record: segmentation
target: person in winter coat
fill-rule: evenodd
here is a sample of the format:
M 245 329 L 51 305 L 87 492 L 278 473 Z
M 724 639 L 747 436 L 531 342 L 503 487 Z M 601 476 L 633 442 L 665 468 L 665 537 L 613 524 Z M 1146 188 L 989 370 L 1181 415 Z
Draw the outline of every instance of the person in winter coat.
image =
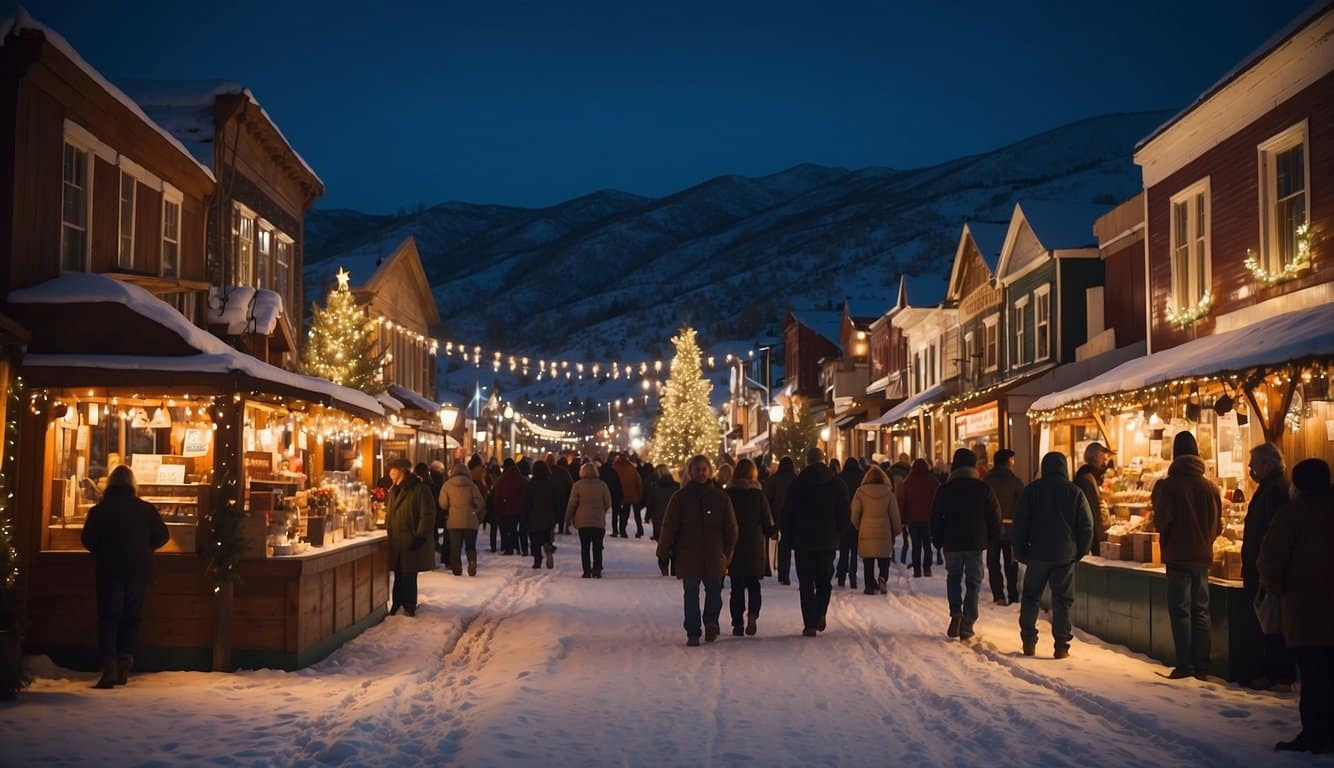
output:
M 1011 537 L 1013 517 L 1024 483 L 1014 474 L 1011 463 L 1015 453 L 1008 449 L 1001 449 L 994 454 L 994 466 L 983 479 L 995 494 L 1000 505 L 1001 521 L 1001 537 L 987 549 L 987 565 L 993 600 L 997 605 L 1008 605 L 1019 601 L 1018 566 L 1015 560 Z
M 843 533 L 840 543 L 836 567 L 836 578 L 840 588 L 846 584 L 853 589 L 857 588 L 856 568 L 858 555 L 858 531 L 851 524 Z M 864 472 L 857 457 L 849 457 L 838 474 L 844 485 L 849 500 L 860 486 Z
M 782 537 L 790 542 L 796 566 L 804 629 L 803 636 L 814 637 L 826 628 L 826 616 L 832 588 L 833 561 L 844 532 L 850 525 L 850 506 L 845 485 L 825 462 L 823 452 L 818 448 L 809 448 L 806 454 L 806 466 L 789 487 L 782 511 Z
M 946 563 L 947 591 L 951 617 L 947 637 L 967 640 L 974 636 L 974 625 L 978 615 L 978 595 L 982 577 L 983 556 L 988 547 L 1000 537 L 999 503 L 988 485 L 980 479 L 975 468 L 976 456 L 972 449 L 960 448 L 955 453 L 950 478 L 935 494 L 932 511 L 932 537 L 944 550 Z
M 912 544 L 912 564 L 914 577 L 932 577 L 932 546 L 930 528 L 932 505 L 940 484 L 924 458 L 915 460 L 898 498 L 901 515 Z
M 111 471 L 103 498 L 90 511 L 81 535 L 82 544 L 94 555 L 98 645 L 102 666 L 101 676 L 94 686 L 100 690 L 126 684 L 131 670 L 147 587 L 154 581 L 153 552 L 168 543 L 169 533 L 156 508 L 151 504 L 138 498 L 135 477 L 129 466 L 120 465 Z
M 522 515 L 524 494 L 528 481 L 520 472 L 515 461 L 511 458 L 505 458 L 502 474 L 495 484 L 492 491 L 492 507 L 501 532 L 501 544 L 504 555 L 514 555 L 517 549 L 526 554 L 527 544 L 520 546 L 519 533 L 520 520 Z
M 623 491 L 618 473 L 613 466 L 618 454 L 613 453 L 608 456 L 607 461 L 599 466 L 599 477 L 607 487 L 611 495 L 612 503 L 612 517 L 611 536 L 615 538 L 621 535 L 620 511 L 622 507 Z
M 872 465 L 866 472 L 851 501 L 850 508 L 850 525 L 858 534 L 857 548 L 863 561 L 865 591 L 867 595 L 886 594 L 889 566 L 892 560 L 895 538 L 903 530 L 896 498 L 887 474 L 878 466 Z M 877 565 L 879 569 L 877 578 L 875 569 Z
M 1051 623 L 1055 658 L 1066 658 L 1073 635 L 1069 614 L 1073 601 L 1073 564 L 1089 553 L 1092 545 L 1094 522 L 1086 497 L 1080 489 L 1070 481 L 1066 455 L 1053 451 L 1043 456 L 1040 478 L 1023 489 L 1014 511 L 1012 538 L 1016 555 L 1026 568 L 1019 624 L 1024 656 L 1034 656 L 1039 632 L 1036 625 L 1040 599 L 1044 589 L 1050 587 L 1052 608 Z M 1000 470 L 999 462 L 987 478 Z
M 713 479 L 714 484 L 721 489 L 727 487 L 730 483 L 732 479 L 734 471 L 734 465 L 727 463 L 723 463 L 718 468 L 716 474 Z
M 449 478 L 442 487 L 438 497 L 438 506 L 445 515 L 447 562 L 453 574 L 457 576 L 462 574 L 462 550 L 466 549 L 469 576 L 475 576 L 477 565 L 477 534 L 485 509 L 485 500 L 480 489 L 472 478 L 470 471 L 463 464 L 456 464 L 451 470 Z
M 426 546 L 432 536 L 435 517 L 436 501 L 431 495 L 430 487 L 413 474 L 411 460 L 400 458 L 389 462 L 389 473 L 395 484 L 389 491 L 386 525 L 390 548 L 389 568 L 394 572 L 390 615 L 396 614 L 400 606 L 409 617 L 415 616 L 418 601 L 417 588 L 418 572 L 432 570 L 436 564 L 433 549 Z
M 655 471 L 656 478 L 646 488 L 645 499 L 652 528 L 652 538 L 655 542 L 660 539 L 660 534 L 667 506 L 671 498 L 681 487 L 672 476 L 670 469 L 666 464 L 659 464 Z M 670 560 L 659 558 L 659 568 L 664 576 L 669 575 Z
M 572 525 L 578 532 L 580 540 L 583 578 L 602 578 L 602 554 L 607 512 L 613 509 L 613 498 L 605 482 L 599 479 L 597 466 L 590 461 L 580 468 L 580 480 L 574 484 L 566 508 L 565 519 L 567 527 Z
M 1097 552 L 1101 543 L 1107 539 L 1107 530 L 1110 525 L 1110 510 L 1101 500 L 1100 490 L 1110 459 L 1114 452 L 1099 442 L 1092 442 L 1085 448 L 1084 455 L 1085 462 L 1076 473 L 1074 481 L 1085 495 L 1095 521 L 1095 534 L 1091 552 Z
M 1217 486 L 1205 477 L 1206 465 L 1199 455 L 1197 444 L 1192 432 L 1182 430 L 1175 435 L 1173 443 L 1173 460 L 1165 477 L 1157 482 L 1152 490 L 1153 520 L 1160 533 L 1161 549 L 1167 573 L 1168 605 L 1177 664 L 1168 677 L 1176 679 L 1194 676 L 1202 680 L 1208 678 L 1211 650 L 1208 571 L 1213 559 L 1212 544 L 1221 531 L 1221 499 Z
M 768 540 L 777 537 L 777 529 L 766 497 L 758 480 L 758 469 L 750 459 L 742 459 L 737 464 L 732 481 L 725 491 L 732 505 L 738 525 L 738 538 L 728 571 L 731 584 L 730 607 L 733 635 L 755 635 L 762 603 L 761 580 L 770 573 L 768 557 Z
M 1277 751 L 1334 752 L 1334 611 L 1334 567 L 1329 556 L 1334 550 L 1334 495 L 1330 488 L 1331 476 L 1330 466 L 1321 459 L 1307 459 L 1294 466 L 1291 475 L 1296 498 L 1276 515 L 1263 542 L 1258 561 L 1259 578 L 1263 588 L 1280 596 L 1283 634 L 1287 647 L 1295 654 L 1301 680 L 1299 710 L 1302 729 L 1297 738 L 1275 744 Z
M 522 524 L 527 533 L 534 562 L 533 569 L 541 568 L 544 554 L 546 569 L 554 568 L 554 551 L 552 547 L 553 532 L 557 523 L 563 516 L 564 508 L 561 504 L 559 491 L 556 484 L 551 478 L 551 470 L 544 461 L 536 461 L 532 467 L 532 477 L 525 490 L 522 515 Z
M 658 558 L 671 557 L 674 563 L 677 577 L 683 581 L 684 625 L 688 646 L 699 646 L 702 629 L 705 642 L 715 642 L 719 633 L 719 618 L 722 606 L 722 580 L 735 551 L 738 534 L 738 524 L 730 499 L 712 480 L 712 465 L 707 457 L 698 454 L 687 463 L 688 482 L 672 498 L 667 508 L 657 550 Z M 703 614 L 700 609 L 699 594 L 701 585 L 704 589 Z
M 782 530 L 782 520 L 781 516 L 789 487 L 796 476 L 795 463 L 791 457 L 785 456 L 779 461 L 777 469 L 764 483 L 764 492 L 771 510 L 775 517 L 775 524 Z M 780 538 L 777 547 L 778 584 L 783 585 L 790 585 L 792 550 L 789 542 Z
M 1244 524 L 1243 543 L 1241 552 L 1243 585 L 1250 603 L 1254 603 L 1260 594 L 1259 574 L 1257 563 L 1262 543 L 1273 519 L 1280 509 L 1288 503 L 1290 485 L 1285 475 L 1284 459 L 1280 450 L 1271 443 L 1261 443 L 1250 450 L 1249 475 L 1258 485 L 1250 500 Z M 1265 634 L 1261 649 L 1261 677 L 1249 683 L 1252 689 L 1289 691 L 1296 680 L 1296 669 L 1294 657 L 1285 647 L 1282 634 Z
M 901 454 L 900 460 L 890 465 L 885 469 L 897 501 L 902 498 L 903 485 L 911 470 L 911 462 L 907 460 L 907 454 Z M 910 538 L 905 524 L 902 534 L 901 550 L 897 559 L 904 564 L 909 563 L 910 543 Z
M 636 538 L 642 538 L 643 534 L 642 516 L 639 507 L 640 500 L 642 496 L 642 484 L 637 468 L 623 454 L 617 456 L 613 463 L 613 468 L 620 483 L 621 491 L 620 505 L 618 506 L 619 526 L 619 534 L 621 538 L 627 538 L 627 528 L 631 512 L 633 511 L 637 529 Z
M 568 469 L 549 454 L 547 462 L 551 479 L 556 486 L 559 502 L 559 509 L 563 511 L 558 515 L 557 524 L 560 534 L 568 534 L 568 529 L 565 524 L 563 512 L 567 505 L 574 481 Z M 559 461 L 564 461 L 564 457 Z M 555 546 L 553 541 L 553 550 Z

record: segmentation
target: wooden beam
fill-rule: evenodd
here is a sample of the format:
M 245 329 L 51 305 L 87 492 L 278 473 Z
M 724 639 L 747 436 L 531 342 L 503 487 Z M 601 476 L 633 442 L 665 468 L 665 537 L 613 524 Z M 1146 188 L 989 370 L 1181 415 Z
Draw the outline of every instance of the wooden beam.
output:
M 1115 454 L 1117 447 L 1111 433 L 1106 426 L 1103 419 L 1097 409 L 1089 409 L 1093 419 L 1097 425 L 1106 443 L 1106 447 L 1110 449 Z
M 1265 430 L 1265 435 L 1268 442 L 1277 443 L 1281 438 L 1286 425 L 1286 415 L 1291 406 L 1299 378 L 1294 374 L 1290 378 L 1282 396 L 1279 410 L 1271 419 Z
M 1269 421 L 1267 413 L 1260 407 L 1256 398 L 1255 399 L 1253 388 L 1243 385 L 1242 389 L 1251 407 L 1251 411 L 1253 416 L 1262 429 L 1262 433 L 1267 436 L 1270 430 L 1268 423 Z M 1257 385 L 1258 386 L 1263 386 L 1263 380 Z

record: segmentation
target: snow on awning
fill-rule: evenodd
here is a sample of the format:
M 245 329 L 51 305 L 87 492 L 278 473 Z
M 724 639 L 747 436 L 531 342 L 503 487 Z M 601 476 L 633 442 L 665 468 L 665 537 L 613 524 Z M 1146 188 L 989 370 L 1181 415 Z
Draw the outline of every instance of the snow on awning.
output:
M 441 405 L 426 398 L 414 391 L 399 385 L 389 385 L 387 392 L 404 406 L 417 409 L 430 414 L 436 414 L 440 410 Z
M 861 426 L 865 428 L 871 428 L 889 425 L 911 415 L 920 407 L 939 399 L 943 396 L 944 392 L 942 385 L 936 385 L 907 399 L 876 419 L 867 422 Z
M 1334 357 L 1334 302 L 1274 316 L 1237 330 L 1211 335 L 1144 357 L 1136 358 L 1079 385 L 1043 396 L 1032 404 L 1030 412 L 1051 410 L 1096 396 L 1135 391 L 1174 380 L 1243 371 L 1255 367 Z
M 277 328 L 278 319 L 283 313 L 283 298 L 274 291 L 246 286 L 235 286 L 227 288 L 212 286 L 209 292 L 207 319 L 211 325 L 225 325 L 227 335 L 237 335 L 253 333 L 268 336 Z
M 269 364 L 233 348 L 215 336 L 193 325 L 173 307 L 139 286 L 97 274 L 70 273 L 35 286 L 9 293 L 8 301 L 15 309 L 27 305 L 111 304 L 122 306 L 177 336 L 198 354 L 171 355 L 110 355 L 89 353 L 31 354 L 24 358 L 24 366 L 92 368 L 141 371 L 192 372 L 210 374 L 240 374 L 258 382 L 269 382 L 316 396 L 316 400 L 323 400 L 373 416 L 384 416 L 384 409 L 374 396 L 323 379 L 294 373 Z

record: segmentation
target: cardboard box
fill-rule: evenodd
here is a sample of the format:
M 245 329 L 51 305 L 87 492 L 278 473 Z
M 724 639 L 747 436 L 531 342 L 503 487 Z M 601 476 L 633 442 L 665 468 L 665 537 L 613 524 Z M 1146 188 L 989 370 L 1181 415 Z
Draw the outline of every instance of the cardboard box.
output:
M 1224 553 L 1224 567 L 1225 573 L 1224 578 L 1232 580 L 1240 580 L 1242 577 L 1241 573 L 1242 565 L 1241 555 L 1240 551 L 1232 550 L 1226 550 Z
M 1115 560 L 1121 559 L 1121 544 L 1108 541 L 1100 543 L 1100 556 L 1106 559 Z
M 1139 562 L 1150 563 L 1161 563 L 1161 550 L 1159 538 L 1159 534 L 1155 532 L 1136 532 L 1133 536 L 1134 559 Z

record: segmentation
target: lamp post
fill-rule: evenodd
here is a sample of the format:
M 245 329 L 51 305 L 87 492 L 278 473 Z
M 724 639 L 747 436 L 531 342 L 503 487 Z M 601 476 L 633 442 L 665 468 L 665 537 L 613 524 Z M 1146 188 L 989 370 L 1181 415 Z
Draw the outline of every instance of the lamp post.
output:
M 455 428 L 459 414 L 459 408 L 448 404 L 442 404 L 438 412 L 438 416 L 442 427 L 445 433 L 444 440 L 445 446 L 446 464 L 450 464 L 449 459 L 452 454 L 448 446 L 449 433 Z
M 772 440 L 773 425 L 782 421 L 784 417 L 784 408 L 782 404 L 776 402 L 769 405 L 768 410 L 767 441 L 767 451 L 771 462 L 774 455 Z
M 514 457 L 515 453 L 515 431 L 514 410 L 510 404 L 506 404 L 502 415 L 509 425 L 509 435 L 510 457 Z

